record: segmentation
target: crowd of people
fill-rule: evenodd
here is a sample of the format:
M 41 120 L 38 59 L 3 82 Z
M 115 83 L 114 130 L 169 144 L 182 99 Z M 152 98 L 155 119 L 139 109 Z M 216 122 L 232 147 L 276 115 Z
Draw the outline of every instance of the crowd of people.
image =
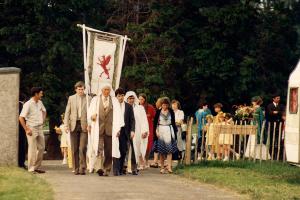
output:
M 215 116 L 212 115 L 207 103 L 201 103 L 199 109 L 195 114 L 198 127 L 198 152 L 201 152 L 201 148 L 204 144 L 207 148 L 208 160 L 219 160 L 228 161 L 230 153 L 238 159 L 242 156 L 233 149 L 234 138 L 234 134 L 227 134 L 220 132 L 220 129 L 214 130 L 218 125 L 250 124 L 257 126 L 256 135 L 251 135 L 246 138 L 247 148 L 242 150 L 245 157 L 254 157 L 254 141 L 258 144 L 262 143 L 263 151 L 268 151 L 269 156 L 267 158 L 265 152 L 263 154 L 263 159 L 270 159 L 272 154 L 274 160 L 279 150 L 280 159 L 283 159 L 283 148 L 278 149 L 279 146 L 283 147 L 284 143 L 285 111 L 285 107 L 280 102 L 280 96 L 276 94 L 273 97 L 273 102 L 269 104 L 265 109 L 262 107 L 263 101 L 260 96 L 256 96 L 251 99 L 251 107 L 241 106 L 241 110 L 247 114 L 247 118 L 239 118 L 240 113 L 236 110 L 238 106 L 233 106 L 234 109 L 230 112 L 226 113 L 222 111 L 223 105 L 219 103 L 214 104 L 214 108 Z M 269 149 L 266 149 L 266 144 L 269 143 Z M 206 137 L 202 139 L 202 137 L 205 132 Z M 261 138 L 261 133 L 264 133 L 263 138 Z M 263 127 L 264 120 L 266 125 Z M 269 139 L 267 133 L 267 132 L 269 132 Z M 226 129 L 222 130 L 226 132 Z M 273 140 L 275 144 L 272 144 Z M 203 159 L 199 157 L 198 159 Z
M 156 104 L 156 108 L 147 102 L 147 96 L 143 94 L 136 95 L 136 93 L 132 91 L 125 92 L 121 87 L 113 91 L 110 84 L 106 84 L 102 85 L 100 93 L 92 98 L 84 94 L 85 86 L 83 82 L 77 82 L 74 87 L 76 93 L 69 97 L 61 125 L 55 128 L 57 133 L 61 135 L 61 148 L 63 156 L 63 164 L 67 164 L 72 168 L 75 175 L 85 175 L 87 171 L 91 172 L 95 172 L 100 176 L 107 176 L 112 172 L 116 176 L 129 173 L 137 176 L 139 172 L 150 167 L 161 167 L 160 173 L 172 173 L 172 155 L 177 154 L 177 157 L 181 157 L 185 147 L 184 136 L 186 129 L 186 125 L 184 122 L 184 113 L 180 108 L 180 104 L 176 99 L 171 102 L 169 98 L 165 97 L 159 99 Z M 28 171 L 35 173 L 45 173 L 40 167 L 45 146 L 42 128 L 46 118 L 46 110 L 41 100 L 43 96 L 43 92 L 42 88 L 32 88 L 32 98 L 24 104 L 19 119 L 28 139 Z M 154 152 L 155 162 L 149 163 L 150 152 Z M 165 166 L 165 159 L 167 163 Z
M 85 89 L 84 83 L 80 81 L 75 84 L 74 88 L 76 93 L 69 97 L 65 112 L 62 118 L 62 124 L 56 128 L 56 132 L 61 135 L 61 147 L 63 158 L 63 164 L 68 164 L 75 175 L 84 175 L 88 172 L 95 172 L 100 176 L 108 176 L 111 172 L 116 176 L 127 174 L 138 175 L 140 171 L 144 170 L 150 167 L 160 168 L 160 173 L 172 173 L 172 159 L 184 159 L 185 145 L 185 139 L 187 126 L 184 113 L 181 109 L 179 101 L 175 100 L 170 101 L 169 97 L 162 97 L 157 100 L 155 107 L 148 103 L 146 94 L 139 94 L 119 88 L 113 91 L 110 84 L 102 84 L 100 93 L 92 98 L 84 93 Z M 41 168 L 45 143 L 42 128 L 46 118 L 46 110 L 41 100 L 43 96 L 43 88 L 35 87 L 31 89 L 32 98 L 24 104 L 19 119 L 21 125 L 25 131 L 28 143 L 28 171 L 34 173 L 46 173 Z M 234 120 L 233 115 L 222 111 L 223 106 L 220 102 L 214 105 L 215 116 L 213 116 L 206 102 L 201 102 L 199 110 L 195 113 L 198 129 L 198 153 L 204 140 L 208 150 L 208 160 L 216 159 L 228 161 L 231 153 L 238 157 L 232 148 L 233 140 L 232 135 L 224 134 L 215 135 L 212 124 L 232 124 Z M 282 122 L 284 107 L 279 103 L 280 97 L 275 94 L 272 104 L 268 105 L 265 112 L 266 118 L 271 122 L 278 123 Z M 257 124 L 259 130 L 264 119 L 264 113 L 261 108 L 262 101 L 261 97 L 255 97 L 251 99 L 253 111 L 253 122 Z M 149 164 L 149 157 L 152 151 L 154 155 L 154 161 Z M 206 137 L 202 138 L 205 132 Z

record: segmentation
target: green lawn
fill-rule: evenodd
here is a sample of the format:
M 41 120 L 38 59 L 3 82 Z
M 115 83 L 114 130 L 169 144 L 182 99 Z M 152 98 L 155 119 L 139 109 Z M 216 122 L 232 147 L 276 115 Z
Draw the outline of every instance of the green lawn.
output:
M 27 171 L 14 167 L 0 167 L 0 199 L 3 200 L 53 200 L 53 191 L 50 185 L 48 184 L 42 179 L 36 175 L 28 173 Z
M 252 199 L 270 199 L 274 200 L 279 199 L 300 199 L 300 168 L 288 164 L 265 162 L 261 164 L 257 163 L 243 161 L 235 162 L 203 161 L 201 163 L 187 167 L 180 166 L 176 169 L 176 173 L 187 178 L 194 179 L 203 182 L 208 183 L 222 187 L 228 188 L 242 194 L 248 195 Z

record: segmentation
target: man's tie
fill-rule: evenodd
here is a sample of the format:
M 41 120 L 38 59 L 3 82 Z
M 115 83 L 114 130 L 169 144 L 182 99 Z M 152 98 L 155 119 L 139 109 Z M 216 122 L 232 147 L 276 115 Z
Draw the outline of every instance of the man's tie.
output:
M 81 119 L 82 107 L 82 99 L 83 98 L 79 97 L 78 108 L 78 118 Z
M 105 97 L 104 100 L 104 110 L 106 113 L 108 106 L 108 97 Z

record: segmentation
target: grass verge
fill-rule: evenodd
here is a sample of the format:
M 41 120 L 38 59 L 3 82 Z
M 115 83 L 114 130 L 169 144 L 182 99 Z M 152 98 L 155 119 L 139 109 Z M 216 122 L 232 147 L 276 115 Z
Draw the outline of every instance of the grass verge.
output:
M 227 162 L 215 161 L 203 161 L 201 163 L 189 166 L 178 166 L 176 169 L 176 173 L 187 178 L 197 180 L 201 182 L 212 184 L 222 187 L 228 188 L 241 194 L 247 195 L 252 199 L 270 199 L 274 200 L 279 199 L 300 199 L 300 168 L 284 163 L 270 162 L 256 163 L 244 161 Z
M 53 191 L 50 185 L 45 181 L 39 177 L 35 174 L 31 174 L 24 170 L 14 167 L 0 167 L 0 199 L 3 200 L 53 200 Z

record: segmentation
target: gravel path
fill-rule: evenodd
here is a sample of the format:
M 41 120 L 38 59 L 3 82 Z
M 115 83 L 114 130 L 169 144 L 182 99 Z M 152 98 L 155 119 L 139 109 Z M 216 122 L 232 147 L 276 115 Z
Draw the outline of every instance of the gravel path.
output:
M 76 176 L 65 166 L 60 165 L 61 161 L 43 161 L 43 167 L 47 170 L 46 174 L 37 175 L 47 180 L 53 187 L 55 194 L 55 200 L 115 200 L 151 200 L 155 199 L 172 200 L 191 200 L 210 199 L 214 200 L 219 199 L 242 199 L 242 197 L 230 191 L 217 188 L 213 186 L 192 181 L 173 175 L 160 175 L 158 169 L 149 169 L 142 172 L 137 176 L 130 175 L 114 177 L 115 176 L 104 177 L 100 177 L 96 174 L 88 174 L 84 176 L 80 175 Z

